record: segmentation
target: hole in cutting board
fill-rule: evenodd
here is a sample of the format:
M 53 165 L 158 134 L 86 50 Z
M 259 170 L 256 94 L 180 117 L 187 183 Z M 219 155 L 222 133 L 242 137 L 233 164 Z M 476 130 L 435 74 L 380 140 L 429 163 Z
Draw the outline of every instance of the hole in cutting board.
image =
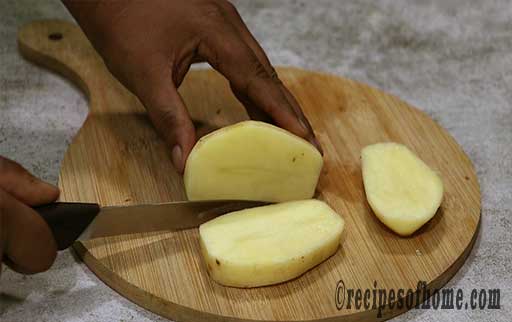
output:
M 48 35 L 48 38 L 53 41 L 59 41 L 63 38 L 63 34 L 59 32 L 53 32 Z

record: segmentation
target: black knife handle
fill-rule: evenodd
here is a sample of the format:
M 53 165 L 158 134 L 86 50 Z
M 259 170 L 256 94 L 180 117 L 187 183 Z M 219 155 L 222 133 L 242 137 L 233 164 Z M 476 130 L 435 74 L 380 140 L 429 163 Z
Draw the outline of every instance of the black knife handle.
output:
M 58 202 L 35 207 L 33 209 L 41 215 L 50 228 L 56 241 L 59 250 L 65 249 L 72 245 L 74 241 L 78 239 L 81 234 L 88 226 L 100 211 L 100 205 L 92 203 Z

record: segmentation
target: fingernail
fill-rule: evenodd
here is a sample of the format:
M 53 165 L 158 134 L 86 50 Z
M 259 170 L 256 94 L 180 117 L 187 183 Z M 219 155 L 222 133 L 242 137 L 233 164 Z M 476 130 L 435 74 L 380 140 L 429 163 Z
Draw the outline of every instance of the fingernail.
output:
M 303 129 L 305 134 L 308 134 L 310 132 L 310 128 L 309 127 L 306 123 L 306 121 L 299 116 L 298 118 L 299 122 Z
M 44 181 L 40 181 L 47 189 L 51 191 L 52 197 L 52 198 L 56 200 L 59 197 L 60 193 L 60 189 L 56 186 L 52 184 L 48 183 Z
M 45 181 L 42 179 L 37 177 L 32 174 L 30 174 L 30 179 L 29 179 L 31 183 L 39 185 L 41 187 L 46 190 L 52 190 L 54 194 L 58 194 L 60 192 L 58 187 L 50 183 Z
M 172 150 L 172 160 L 173 164 L 177 171 L 181 173 L 182 171 L 182 150 L 180 146 L 179 145 L 175 145 Z
M 318 149 L 322 156 L 324 155 L 323 150 L 317 138 L 313 136 L 313 137 L 310 138 L 310 142 Z
M 58 199 L 60 194 L 60 191 L 58 187 L 45 181 L 37 177 L 31 176 L 30 182 L 36 190 L 34 190 L 38 192 L 34 195 L 34 199 L 31 197 L 27 200 L 32 206 L 50 203 Z
M 58 190 L 58 187 L 54 185 L 39 178 L 35 177 L 32 178 L 34 179 L 30 179 L 34 182 L 40 184 L 40 185 L 53 190 Z

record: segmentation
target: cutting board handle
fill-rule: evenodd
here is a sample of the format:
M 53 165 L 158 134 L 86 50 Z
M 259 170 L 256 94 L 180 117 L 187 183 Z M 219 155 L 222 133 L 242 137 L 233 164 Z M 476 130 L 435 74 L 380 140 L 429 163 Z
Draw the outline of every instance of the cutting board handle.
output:
M 108 86 L 107 82 L 112 82 L 112 78 L 102 59 L 97 53 L 79 27 L 73 23 L 61 20 L 42 20 L 29 23 L 20 28 L 17 39 L 20 52 L 26 59 L 55 71 L 61 74 L 65 77 L 73 81 L 91 98 L 98 97 L 97 93 L 101 93 L 100 89 Z M 105 104 L 90 104 L 92 112 L 95 106 L 105 106 Z

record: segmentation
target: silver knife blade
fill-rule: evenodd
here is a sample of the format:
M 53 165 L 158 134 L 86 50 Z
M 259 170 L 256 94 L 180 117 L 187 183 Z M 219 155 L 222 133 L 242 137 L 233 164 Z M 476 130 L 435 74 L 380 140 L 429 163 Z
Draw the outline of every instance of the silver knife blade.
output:
M 218 216 L 234 211 L 268 204 L 267 202 L 253 201 L 214 200 L 210 201 L 185 201 L 155 204 L 150 204 L 123 206 L 109 206 L 101 208 L 100 212 L 86 229 L 77 240 L 85 240 L 94 238 L 128 234 L 172 230 L 180 230 L 194 228 Z

